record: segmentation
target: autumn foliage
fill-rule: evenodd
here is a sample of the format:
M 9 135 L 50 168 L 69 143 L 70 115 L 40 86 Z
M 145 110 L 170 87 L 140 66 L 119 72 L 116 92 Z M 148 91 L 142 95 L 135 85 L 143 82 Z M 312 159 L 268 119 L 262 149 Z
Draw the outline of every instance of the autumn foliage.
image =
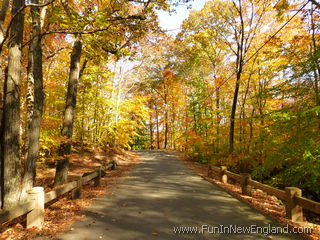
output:
M 168 148 L 180 150 L 188 153 L 196 160 L 203 163 L 211 162 L 220 165 L 225 165 L 237 172 L 250 172 L 255 179 L 280 187 L 295 186 L 302 188 L 308 197 L 319 200 L 319 125 L 319 78 L 320 74 L 319 59 L 319 9 L 315 4 L 302 1 L 244 1 L 208 1 L 202 10 L 191 12 L 189 18 L 184 21 L 180 33 L 175 37 L 157 36 L 152 40 L 145 41 L 140 57 L 143 67 L 135 72 L 143 79 L 141 91 L 150 97 L 149 106 L 151 112 L 148 129 L 149 139 L 144 146 L 148 148 Z

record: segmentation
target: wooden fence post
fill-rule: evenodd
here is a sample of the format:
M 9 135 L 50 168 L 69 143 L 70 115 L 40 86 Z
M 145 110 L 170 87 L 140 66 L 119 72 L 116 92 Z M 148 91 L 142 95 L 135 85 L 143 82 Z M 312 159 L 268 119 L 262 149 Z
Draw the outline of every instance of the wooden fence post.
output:
M 32 211 L 27 214 L 27 221 L 26 226 L 27 228 L 38 227 L 40 230 L 42 227 L 42 225 L 44 221 L 44 206 L 45 202 L 44 197 L 44 191 L 43 187 L 35 187 L 29 190 L 28 191 L 28 200 L 32 202 L 33 202 L 34 208 Z
M 77 176 L 76 180 L 77 182 L 77 186 L 76 188 L 72 190 L 72 199 L 77 199 L 82 198 L 82 176 Z
M 228 177 L 225 173 L 226 170 L 227 172 L 227 167 L 225 166 L 221 166 L 220 169 L 221 170 L 220 173 L 220 181 L 224 183 L 227 183 L 228 181 Z
M 97 171 L 98 175 L 94 180 L 95 187 L 96 186 L 101 186 L 101 182 L 102 170 L 102 166 L 99 166 L 98 170 Z
M 286 196 L 285 206 L 286 212 L 286 217 L 294 222 L 303 222 L 303 210 L 301 206 L 297 205 L 295 201 L 295 197 L 301 197 L 302 195 L 302 190 L 298 188 L 294 187 L 287 187 L 285 188 Z
M 241 173 L 241 184 L 240 182 L 241 186 L 242 194 L 245 195 L 249 195 L 250 197 L 251 193 L 251 189 L 252 189 L 250 185 L 248 185 L 248 180 L 251 180 L 251 175 L 247 173 Z

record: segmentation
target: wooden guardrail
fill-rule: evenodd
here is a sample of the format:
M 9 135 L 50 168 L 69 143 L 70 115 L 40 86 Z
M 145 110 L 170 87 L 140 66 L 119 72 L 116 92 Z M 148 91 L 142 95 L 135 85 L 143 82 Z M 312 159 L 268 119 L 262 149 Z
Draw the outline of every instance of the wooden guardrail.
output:
M 286 213 L 286 217 L 294 222 L 303 222 L 303 209 L 306 209 L 310 211 L 315 213 L 320 214 L 320 203 L 306 198 L 302 197 L 302 190 L 298 188 L 294 187 L 286 187 L 284 191 L 259 182 L 252 180 L 250 174 L 245 173 L 239 174 L 234 173 L 227 170 L 227 167 L 224 166 L 220 167 L 212 166 L 208 166 L 208 177 L 218 177 L 220 182 L 227 183 L 229 178 L 236 182 L 240 183 L 242 194 L 247 195 L 251 195 L 252 188 L 259 189 L 282 200 L 285 206 Z
M 10 209 L 5 209 L 0 212 L 0 224 L 10 221 L 16 218 L 27 214 L 26 219 L 26 227 L 29 228 L 33 227 L 37 227 L 41 229 L 44 221 L 44 211 L 45 205 L 61 196 L 62 195 L 72 190 L 72 199 L 76 199 L 81 198 L 82 194 L 82 186 L 88 182 L 93 180 L 96 186 L 100 186 L 101 182 L 102 172 L 102 167 L 100 166 L 96 171 L 88 173 L 83 174 L 82 176 L 77 176 L 75 181 L 70 182 L 58 187 L 53 190 L 49 192 L 45 193 L 42 187 L 34 187 L 28 191 L 28 201 L 24 203 Z M 115 169 L 115 162 L 105 166 L 105 169 Z

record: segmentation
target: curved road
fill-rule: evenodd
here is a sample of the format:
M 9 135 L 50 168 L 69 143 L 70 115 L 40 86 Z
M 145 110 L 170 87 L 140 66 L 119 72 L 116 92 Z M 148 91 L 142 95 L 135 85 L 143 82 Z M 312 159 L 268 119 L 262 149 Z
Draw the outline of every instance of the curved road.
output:
M 261 214 L 247 205 L 232 197 L 227 193 L 196 175 L 172 155 L 161 151 L 139 151 L 141 162 L 136 168 L 127 175 L 121 178 L 113 195 L 105 195 L 94 202 L 87 210 L 83 220 L 75 223 L 70 230 L 56 239 L 65 240 L 95 240 L 99 239 L 118 240 L 178 240 L 182 239 L 191 240 L 211 239 L 228 240 L 249 240 L 272 239 L 280 240 L 295 239 L 305 239 L 300 236 L 287 234 L 270 235 L 266 236 L 262 233 L 254 233 L 263 228 L 264 232 L 273 227 L 280 227 L 279 224 Z M 177 233 L 180 227 L 188 227 L 197 233 Z M 237 226 L 239 232 L 248 230 L 251 225 L 252 233 L 237 234 L 233 232 Z M 225 233 L 219 233 L 221 226 L 225 227 Z

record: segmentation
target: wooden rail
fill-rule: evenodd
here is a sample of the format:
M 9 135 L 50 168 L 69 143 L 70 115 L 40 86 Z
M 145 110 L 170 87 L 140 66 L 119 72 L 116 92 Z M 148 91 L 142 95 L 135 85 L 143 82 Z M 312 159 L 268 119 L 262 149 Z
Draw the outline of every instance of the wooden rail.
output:
M 51 201 L 68 192 L 75 188 L 77 186 L 77 182 L 75 181 L 68 183 L 64 185 L 60 186 L 53 190 L 47 193 L 45 193 L 45 203 L 47 203 Z
M 0 223 L 4 223 L 5 222 L 10 221 L 27 213 L 33 210 L 34 208 L 34 204 L 30 202 L 28 202 L 23 204 L 22 204 L 11 209 L 5 210 L 3 210 L 0 214 Z
M 284 190 L 281 190 L 270 186 L 250 179 L 248 182 L 249 185 L 257 189 L 259 189 L 265 192 L 270 195 L 276 196 L 278 199 L 285 200 L 286 198 L 286 194 Z
M 227 183 L 229 178 L 237 182 L 241 185 L 242 194 L 247 195 L 251 195 L 251 189 L 254 188 L 259 189 L 282 200 L 283 200 L 285 206 L 287 219 L 288 218 L 295 222 L 303 222 L 303 209 L 306 209 L 310 211 L 315 213 L 320 214 L 320 203 L 306 198 L 302 197 L 302 190 L 298 188 L 294 187 L 286 187 L 284 191 L 259 182 L 252 180 L 250 174 L 238 174 L 228 171 L 225 166 L 220 167 L 214 166 L 208 166 L 208 177 L 217 177 L 222 182 Z
M 227 176 L 227 177 L 232 179 L 235 180 L 235 181 L 240 183 L 242 178 L 241 175 L 237 174 L 234 173 L 229 171 L 225 171 L 225 173 Z
M 320 214 L 320 203 L 303 197 L 295 197 L 296 204 L 301 206 L 306 209 L 315 213 Z
M 37 226 L 35 227 L 41 228 L 44 220 L 44 206 L 50 202 L 56 199 L 66 193 L 72 191 L 72 199 L 81 198 L 82 186 L 93 179 L 96 185 L 100 185 L 101 181 L 102 171 L 102 167 L 99 167 L 96 171 L 88 173 L 83 174 L 82 176 L 78 176 L 76 181 L 73 181 L 58 187 L 51 191 L 46 193 L 44 192 L 42 187 L 36 187 L 28 191 L 28 202 L 24 203 L 10 209 L 5 209 L 0 212 L 0 224 L 10 221 L 16 218 L 27 214 L 27 228 Z M 115 163 L 111 163 L 104 167 L 104 169 L 115 169 Z

